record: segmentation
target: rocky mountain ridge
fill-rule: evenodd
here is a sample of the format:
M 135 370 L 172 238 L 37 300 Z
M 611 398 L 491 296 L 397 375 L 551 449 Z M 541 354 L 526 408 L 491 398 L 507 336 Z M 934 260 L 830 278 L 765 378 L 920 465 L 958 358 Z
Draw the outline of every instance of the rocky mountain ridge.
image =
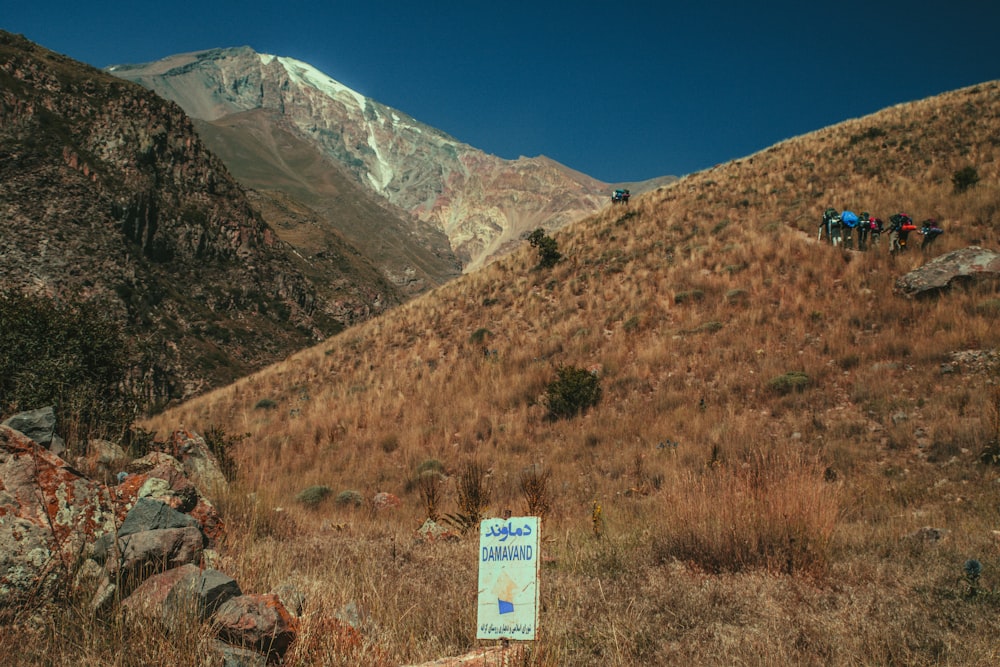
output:
M 368 188 L 409 215 L 414 235 L 443 232 L 466 271 L 475 269 L 506 250 L 527 232 L 539 227 L 554 229 L 599 210 L 607 201 L 609 185 L 569 169 L 545 157 L 505 160 L 478 150 L 401 112 L 357 93 L 309 65 L 295 59 L 257 53 L 247 46 L 176 55 L 153 63 L 110 67 L 113 74 L 139 83 L 180 104 L 192 117 L 215 124 L 256 109 L 270 112 Z M 364 243 L 362 233 L 350 239 L 360 246 Z

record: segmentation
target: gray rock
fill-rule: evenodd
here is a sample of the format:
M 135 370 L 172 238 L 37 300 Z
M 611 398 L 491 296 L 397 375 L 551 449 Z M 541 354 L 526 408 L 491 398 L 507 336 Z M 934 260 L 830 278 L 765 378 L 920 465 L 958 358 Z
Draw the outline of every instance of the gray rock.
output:
M 923 297 L 935 295 L 957 285 L 971 283 L 990 279 L 995 280 L 1000 279 L 1000 253 L 974 246 L 947 253 L 935 258 L 924 265 L 900 277 L 895 284 L 895 288 L 898 292 L 910 297 Z
M 178 511 L 158 500 L 148 497 L 140 497 L 127 515 L 117 533 L 119 538 L 145 531 L 173 528 L 182 528 L 190 526 L 199 526 L 198 521 L 193 517 Z
M 236 647 L 221 641 L 216 640 L 212 642 L 214 650 L 222 656 L 222 667 L 266 667 L 267 663 L 266 656 L 249 649 Z
M 150 576 L 174 568 L 191 563 L 199 563 L 204 539 L 200 529 L 194 525 L 182 528 L 171 528 L 145 531 L 118 538 L 118 558 L 108 560 L 106 568 L 113 579 L 120 580 L 124 589 L 123 594 L 127 594 Z
M 12 416 L 2 423 L 18 431 L 58 456 L 62 456 L 66 452 L 65 444 L 61 437 L 56 434 L 56 418 L 53 406 L 48 406 L 36 410 L 19 413 Z
M 189 573 L 180 579 L 172 588 L 167 595 L 163 605 L 163 616 L 167 618 L 179 615 L 186 610 L 194 610 L 202 621 L 209 619 L 222 604 L 235 597 L 243 595 L 239 585 L 233 578 L 215 569 L 206 569 Z

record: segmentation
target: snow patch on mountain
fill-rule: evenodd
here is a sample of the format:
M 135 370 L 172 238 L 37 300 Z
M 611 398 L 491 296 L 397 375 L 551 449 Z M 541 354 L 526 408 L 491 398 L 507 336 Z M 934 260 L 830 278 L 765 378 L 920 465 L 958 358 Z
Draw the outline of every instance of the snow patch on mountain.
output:
M 289 57 L 277 57 L 278 61 L 282 64 L 292 80 L 301 85 L 314 88 L 334 99 L 342 100 L 346 97 L 353 98 L 358 108 L 363 112 L 366 107 L 366 99 L 363 95 L 340 83 L 308 64 Z

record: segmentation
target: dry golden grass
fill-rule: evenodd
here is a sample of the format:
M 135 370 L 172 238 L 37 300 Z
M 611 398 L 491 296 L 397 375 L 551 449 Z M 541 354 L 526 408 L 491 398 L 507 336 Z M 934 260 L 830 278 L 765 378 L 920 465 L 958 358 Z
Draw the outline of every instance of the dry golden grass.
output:
M 426 516 L 417 469 L 433 458 L 444 466 L 440 512 L 457 510 L 455 478 L 471 460 L 489 467 L 493 515 L 525 507 L 520 481 L 532 465 L 550 475 L 542 579 L 541 638 L 524 662 L 539 665 L 734 664 L 997 664 L 1000 594 L 969 596 L 960 579 L 967 558 L 982 562 L 984 587 L 1000 587 L 998 469 L 977 462 L 991 436 L 989 385 L 997 376 L 974 364 L 950 365 L 952 352 L 997 349 L 1000 338 L 995 284 L 957 291 L 935 300 L 913 302 L 892 293 L 894 279 L 927 260 L 918 250 L 892 259 L 883 246 L 869 253 L 843 252 L 815 242 L 816 225 L 826 206 L 937 219 L 946 231 L 930 255 L 974 244 L 997 248 L 1000 234 L 1000 85 L 990 83 L 855 119 L 697 174 L 556 233 L 565 260 L 550 270 L 536 270 L 537 257 L 529 247 L 255 375 L 152 418 L 145 426 L 165 434 L 180 426 L 251 434 L 239 445 L 240 483 L 220 504 L 231 524 L 222 566 L 253 591 L 296 580 L 309 594 L 314 626 L 351 601 L 365 610 L 361 646 L 346 658 L 312 637 L 292 661 L 332 664 L 403 664 L 464 652 L 475 645 L 475 543 L 416 544 L 412 534 Z M 548 421 L 539 400 L 559 364 L 598 371 L 604 394 L 599 406 L 572 420 Z M 315 483 L 333 488 L 331 500 L 312 510 L 295 504 L 295 494 Z M 982 181 L 967 193 L 955 194 L 950 175 L 968 164 L 976 167 Z M 779 392 L 771 380 L 790 372 L 804 373 L 810 381 L 801 391 Z M 400 495 L 402 507 L 377 514 L 369 501 L 380 490 Z M 359 491 L 368 503 L 358 510 L 331 501 L 343 490 Z M 939 542 L 913 535 L 924 525 L 947 530 Z M 601 531 L 595 531 L 594 504 L 601 507 Z

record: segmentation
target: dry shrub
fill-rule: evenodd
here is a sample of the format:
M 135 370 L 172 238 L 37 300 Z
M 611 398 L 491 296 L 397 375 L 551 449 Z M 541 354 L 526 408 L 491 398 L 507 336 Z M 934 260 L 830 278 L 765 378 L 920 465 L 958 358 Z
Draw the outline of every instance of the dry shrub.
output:
M 520 489 L 526 506 L 526 514 L 533 516 L 544 517 L 551 508 L 551 490 L 550 486 L 551 476 L 551 470 L 537 465 L 533 465 L 521 472 L 519 482 Z
M 654 554 L 659 561 L 675 559 L 714 573 L 762 569 L 774 572 L 824 574 L 828 563 L 830 542 L 839 512 L 837 487 L 823 480 L 823 468 L 815 461 L 807 461 L 790 454 L 758 453 L 737 464 L 712 466 L 708 470 L 681 474 L 669 487 L 664 497 L 663 525 L 657 527 L 658 538 L 654 540 Z

